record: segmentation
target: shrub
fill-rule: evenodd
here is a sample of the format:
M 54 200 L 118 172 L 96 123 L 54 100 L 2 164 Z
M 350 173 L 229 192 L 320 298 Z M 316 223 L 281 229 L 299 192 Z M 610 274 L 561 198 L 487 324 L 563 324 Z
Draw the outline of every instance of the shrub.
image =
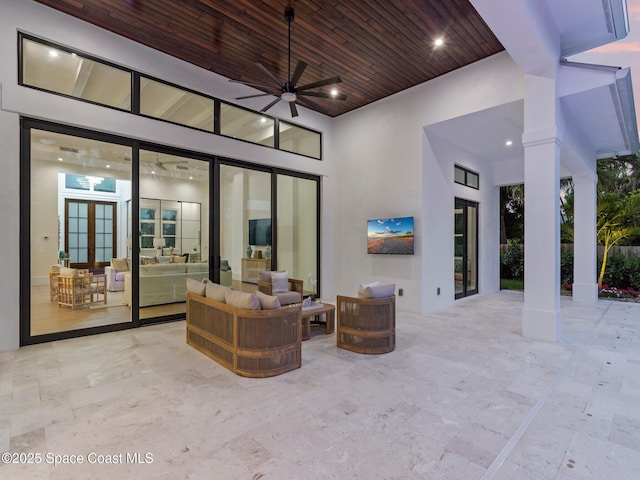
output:
M 509 240 L 507 248 L 503 256 L 502 263 L 503 278 L 519 280 L 524 280 L 524 251 L 523 246 L 520 245 L 517 240 Z
M 573 251 L 566 247 L 561 246 L 560 257 L 560 279 L 562 285 L 573 285 L 573 274 L 574 260 Z
M 621 289 L 632 289 L 635 291 L 640 291 L 640 255 L 632 255 L 627 257 L 619 251 L 615 250 L 609 256 L 605 273 L 603 279 L 603 285 L 607 285 L 614 288 Z M 601 264 L 599 260 L 599 269 Z
M 632 255 L 627 257 L 625 261 L 625 272 L 627 276 L 628 286 L 636 291 L 640 291 L 640 255 Z
M 619 250 L 612 250 L 608 257 L 607 262 L 606 269 L 603 277 L 602 284 L 620 288 L 626 288 L 628 285 L 625 277 L 624 270 L 625 257 Z M 598 261 L 598 270 L 600 272 L 601 260 Z

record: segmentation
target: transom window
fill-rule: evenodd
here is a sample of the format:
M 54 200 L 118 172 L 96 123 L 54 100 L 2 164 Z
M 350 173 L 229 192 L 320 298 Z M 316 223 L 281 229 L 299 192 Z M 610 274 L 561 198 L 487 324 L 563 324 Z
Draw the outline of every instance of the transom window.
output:
M 279 120 L 262 113 L 232 105 L 202 93 L 143 75 L 133 70 L 54 44 L 19 33 L 20 63 L 19 84 L 56 94 L 109 107 L 203 131 L 281 150 L 316 159 L 321 160 L 321 133 L 310 129 Z
M 455 183 L 461 184 L 475 189 L 479 189 L 479 175 L 465 168 L 455 165 L 454 168 L 454 179 Z

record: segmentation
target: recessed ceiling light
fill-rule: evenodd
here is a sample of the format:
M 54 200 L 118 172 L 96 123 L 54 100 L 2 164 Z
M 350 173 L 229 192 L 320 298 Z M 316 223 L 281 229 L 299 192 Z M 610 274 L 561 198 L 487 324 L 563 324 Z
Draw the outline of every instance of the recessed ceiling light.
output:
M 111 165 L 107 164 L 106 167 L 107 169 L 111 168 Z
M 152 169 L 151 174 L 155 175 L 157 173 L 153 170 Z
M 333 88 L 335 89 L 332 89 L 330 93 L 332 97 L 336 97 L 338 93 L 337 89 Z
M 438 38 L 434 41 L 434 46 L 437 48 L 443 45 L 444 43 L 444 41 L 442 37 Z
M 508 147 L 512 146 L 513 142 L 511 140 L 507 140 L 505 143 L 506 146 Z
M 189 180 L 193 180 L 193 176 L 189 176 Z
M 266 118 L 262 117 L 260 120 L 261 123 L 266 123 Z
M 58 51 L 53 49 L 52 49 L 50 50 L 49 51 L 49 55 L 50 57 L 54 57 L 54 58 L 58 56 Z
M 63 160 L 63 158 L 62 157 L 58 157 L 58 161 L 62 162 Z

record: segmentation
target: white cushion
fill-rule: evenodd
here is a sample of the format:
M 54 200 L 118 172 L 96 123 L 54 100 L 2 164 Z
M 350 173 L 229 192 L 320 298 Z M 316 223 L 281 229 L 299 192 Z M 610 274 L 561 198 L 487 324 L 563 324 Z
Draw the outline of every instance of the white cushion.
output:
M 259 300 L 255 294 L 231 290 L 232 289 L 228 289 L 225 293 L 225 300 L 227 304 L 236 308 L 254 310 L 260 310 L 261 308 Z
M 289 291 L 289 282 L 288 271 L 282 272 L 271 272 L 272 293 L 283 293 Z
M 229 287 L 223 286 L 213 282 L 209 281 L 205 283 L 206 293 L 206 297 L 219 302 L 224 303 L 226 302 L 226 295 L 227 291 L 231 290 Z
M 371 287 L 375 287 L 380 285 L 380 282 L 378 281 L 367 284 L 360 284 L 358 291 L 358 296 L 361 298 L 366 288 Z
M 60 270 L 59 274 L 62 276 L 67 276 L 74 277 L 78 276 L 78 270 L 74 268 L 65 267 L 61 267 Z
M 194 293 L 200 296 L 205 296 L 206 290 L 206 284 L 194 279 L 188 278 L 186 280 L 186 287 L 188 292 Z
M 361 294 L 359 293 L 358 297 L 365 298 L 382 298 L 389 297 L 394 295 L 395 289 L 395 284 L 389 284 L 387 285 L 383 285 L 369 286 L 365 288 Z
M 281 306 L 279 298 L 276 296 L 271 296 L 264 293 L 258 290 L 255 294 L 259 301 L 260 305 L 263 310 L 279 309 Z

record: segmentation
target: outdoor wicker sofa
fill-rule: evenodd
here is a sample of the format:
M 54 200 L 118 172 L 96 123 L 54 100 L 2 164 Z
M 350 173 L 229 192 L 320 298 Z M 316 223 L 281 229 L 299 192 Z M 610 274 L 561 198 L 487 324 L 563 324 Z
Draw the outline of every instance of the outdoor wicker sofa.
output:
M 237 308 L 189 291 L 187 297 L 186 329 L 187 343 L 238 375 L 248 377 L 266 377 L 275 376 L 299 368 L 301 364 L 301 306 L 289 306 L 271 310 L 252 310 Z

